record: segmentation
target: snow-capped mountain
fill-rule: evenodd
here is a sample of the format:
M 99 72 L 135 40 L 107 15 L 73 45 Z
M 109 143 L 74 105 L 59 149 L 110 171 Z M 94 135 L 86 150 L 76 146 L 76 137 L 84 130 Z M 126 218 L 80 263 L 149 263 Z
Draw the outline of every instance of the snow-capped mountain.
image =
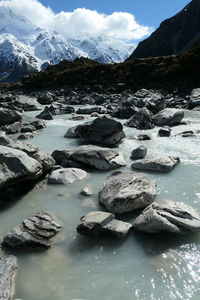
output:
M 21 77 L 42 69 L 49 64 L 56 64 L 63 60 L 73 60 L 78 57 L 87 57 L 103 63 L 110 63 L 123 61 L 125 59 L 132 53 L 135 46 L 113 38 L 107 37 L 87 37 L 76 39 L 71 38 L 67 39 L 60 34 L 54 31 L 47 30 L 40 28 L 24 17 L 19 16 L 8 7 L 6 6 L 0 6 L 0 81 L 15 81 L 20 80 Z

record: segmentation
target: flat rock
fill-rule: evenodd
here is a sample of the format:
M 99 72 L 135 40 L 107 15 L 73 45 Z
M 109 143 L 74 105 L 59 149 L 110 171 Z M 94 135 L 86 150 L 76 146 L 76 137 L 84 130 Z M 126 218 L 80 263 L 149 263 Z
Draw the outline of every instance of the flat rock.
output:
M 146 158 L 136 160 L 132 163 L 131 167 L 134 169 L 145 170 L 163 172 L 169 172 L 173 169 L 174 169 L 176 165 L 180 163 L 180 159 L 178 157 L 166 156 L 161 156 L 158 154 L 159 155 L 149 156 L 151 155 L 144 157 Z
M 52 238 L 61 230 L 61 225 L 57 223 L 53 217 L 49 214 L 45 213 L 39 213 L 34 216 L 24 220 L 17 226 L 9 232 L 7 234 L 3 239 L 3 245 L 13 248 L 44 248 L 46 249 L 52 246 L 53 244 Z
M 16 257 L 9 255 L 11 256 L 4 256 L 0 258 L 0 299 L 3 300 L 13 300 L 14 295 L 15 291 L 15 279 L 18 267 L 17 261 Z
M 137 209 L 142 208 L 147 206 L 153 202 L 157 194 L 156 188 L 156 184 L 148 177 L 143 174 L 128 171 L 124 172 L 116 172 L 109 176 L 99 193 L 99 199 L 100 203 L 104 205 L 110 212 L 118 214 L 123 213 L 129 212 Z
M 124 237 L 128 234 L 132 227 L 132 224 L 125 222 L 117 220 L 116 220 L 114 215 L 110 213 L 97 211 L 93 211 L 82 217 L 78 226 L 77 227 L 77 232 L 84 235 L 91 236 L 99 236 L 105 233 L 108 233 L 115 236 L 119 238 L 123 238 Z
M 106 170 L 113 169 L 127 165 L 121 153 L 116 150 L 107 148 L 103 148 L 96 146 L 90 145 L 86 145 L 88 146 L 81 146 L 77 148 L 71 153 L 70 158 L 74 162 L 82 164 L 87 167 L 102 170 Z
M 182 120 L 184 117 L 184 111 L 182 110 L 171 108 L 167 108 L 159 112 L 153 116 L 153 121 L 154 125 L 162 127 L 163 126 L 172 126 L 180 124 Z
M 77 181 L 84 180 L 82 179 L 86 178 L 87 174 L 86 172 L 80 169 L 76 168 L 63 168 L 52 171 L 53 172 L 49 175 L 48 182 L 50 184 L 69 184 Z
M 184 235 L 187 234 L 200 231 L 200 216 L 195 209 L 190 206 L 183 203 L 171 201 L 172 200 L 161 200 L 161 201 L 153 203 L 146 208 L 139 217 L 137 217 L 134 223 L 134 227 L 138 230 L 143 231 L 149 233 L 155 233 L 165 231 Z

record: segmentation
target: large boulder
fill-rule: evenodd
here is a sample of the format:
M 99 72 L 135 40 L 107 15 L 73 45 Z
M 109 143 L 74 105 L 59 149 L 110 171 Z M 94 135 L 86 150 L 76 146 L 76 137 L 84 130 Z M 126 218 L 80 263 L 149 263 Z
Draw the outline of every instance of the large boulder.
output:
M 148 177 L 143 174 L 128 171 L 124 172 L 116 172 L 109 176 L 107 180 L 102 188 L 99 193 L 99 199 L 100 203 L 104 205 L 110 212 L 118 214 L 123 213 L 129 212 L 137 209 L 142 208 L 147 206 L 153 202 L 157 194 L 156 188 L 156 184 Z
M 154 156 L 146 156 L 145 158 L 136 160 L 132 163 L 131 167 L 134 169 L 145 170 L 163 172 L 169 172 L 173 169 L 174 169 L 176 165 L 180 162 L 180 159 L 177 157 L 156 155 Z
M 126 165 L 126 163 L 121 153 L 116 150 L 89 145 L 85 146 L 81 146 L 74 150 L 71 155 L 70 157 L 73 161 L 84 165 L 85 166 L 92 168 L 101 170 L 105 170 L 112 169 L 124 166 Z
M 17 111 L 4 108 L 0 108 L 0 126 L 14 123 L 15 122 L 19 121 L 23 118 L 22 117 L 21 113 Z
M 0 189 L 4 188 L 11 185 L 21 182 L 33 180 L 40 177 L 42 174 L 42 166 L 38 161 L 34 159 L 29 156 L 25 152 L 11 148 L 3 146 L 0 146 Z
M 93 144 L 98 144 L 108 146 L 114 146 L 120 142 L 125 136 L 124 132 L 123 131 L 123 127 L 121 123 L 114 120 L 110 118 L 108 118 L 104 116 L 105 117 L 98 118 L 91 122 L 92 123 L 87 123 L 79 126 L 78 129 L 78 133 L 81 138 L 86 141 Z
M 172 126 L 180 124 L 181 122 L 184 117 L 184 111 L 182 110 L 171 108 L 167 108 L 163 110 L 154 115 L 153 120 L 154 125 L 161 127 L 164 126 Z
M 53 244 L 52 238 L 61 230 L 61 226 L 50 214 L 44 213 L 39 213 L 34 216 L 24 220 L 18 225 L 13 229 L 7 233 L 3 240 L 3 245 L 13 248 L 42 248 L 46 249 L 52 246 Z
M 86 178 L 87 174 L 86 172 L 80 169 L 74 168 L 60 168 L 62 169 L 55 170 L 49 175 L 48 182 L 50 184 L 69 184 L 77 181 L 84 180 L 82 179 Z
M 153 203 L 145 209 L 139 217 L 137 217 L 134 223 L 134 227 L 138 230 L 143 231 L 149 233 L 155 233 L 165 231 L 184 235 L 189 233 L 196 232 L 200 231 L 200 216 L 194 208 L 183 203 L 176 202 L 169 200 L 161 200 Z
M 57 150 L 52 153 L 53 158 L 55 159 L 56 163 L 62 165 L 67 166 L 67 162 L 69 167 L 70 166 L 74 166 L 82 168 L 87 167 L 85 168 L 90 168 L 102 170 L 106 170 L 118 168 L 126 165 L 126 163 L 121 153 L 116 150 L 112 149 L 99 147 L 98 146 L 88 145 L 84 145 L 86 146 L 81 146 L 75 149 L 70 151 L 62 150 Z
M 139 130 L 141 130 L 152 129 L 154 126 L 152 122 L 152 119 L 153 115 L 148 109 L 144 108 L 138 110 L 138 112 L 133 115 L 125 124 L 126 126 L 135 128 Z
M 119 238 L 123 238 L 124 237 L 128 234 L 132 227 L 132 224 L 125 222 L 117 220 L 116 220 L 114 215 L 110 213 L 97 211 L 93 211 L 82 217 L 78 226 L 77 227 L 77 232 L 84 235 L 91 236 L 98 236 L 107 233 L 111 234 Z
M 0 299 L 3 300 L 13 300 L 14 295 L 15 291 L 15 279 L 18 267 L 17 261 L 16 257 L 10 255 L 8 256 L 4 256 L 0 258 Z

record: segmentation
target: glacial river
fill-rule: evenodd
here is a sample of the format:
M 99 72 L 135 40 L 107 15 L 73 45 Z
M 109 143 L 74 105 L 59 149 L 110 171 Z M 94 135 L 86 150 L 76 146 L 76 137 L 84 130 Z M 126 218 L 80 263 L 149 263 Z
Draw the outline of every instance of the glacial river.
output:
M 178 299 L 188 300 L 200 300 L 200 234 L 181 236 L 163 233 L 156 235 L 150 235 L 134 231 L 124 240 L 107 237 L 91 238 L 78 235 L 75 229 L 80 217 L 90 211 L 104 209 L 98 205 L 98 191 L 110 172 L 101 172 L 93 171 L 87 179 L 67 186 L 57 185 L 46 185 L 32 191 L 21 199 L 11 204 L 7 208 L 0 212 L 0 236 L 4 236 L 9 230 L 24 219 L 41 211 L 52 213 L 63 224 L 63 230 L 56 238 L 56 245 L 47 251 L 10 251 L 18 257 L 19 267 L 16 283 L 16 299 L 29 300 L 122 300 L 166 300 Z M 156 181 L 159 193 L 157 199 L 164 198 L 184 202 L 194 207 L 200 212 L 200 136 L 187 138 L 179 137 L 162 138 L 157 137 L 158 127 L 152 130 L 144 131 L 152 136 L 152 140 L 141 142 L 134 140 L 133 136 L 140 133 L 135 129 L 124 127 L 126 138 L 119 147 L 127 162 L 127 167 L 121 169 L 129 169 L 131 162 L 129 158 L 132 149 L 142 144 L 147 146 L 149 153 L 164 153 L 181 157 L 181 163 L 169 174 L 148 173 L 148 175 Z M 34 138 L 27 141 L 43 150 L 49 152 L 58 149 L 70 149 L 76 147 L 79 142 L 75 139 L 67 139 L 63 137 L 68 128 L 82 122 L 68 121 L 69 115 L 56 116 L 52 121 L 47 121 L 47 128 L 37 132 Z M 200 112 L 192 112 L 186 111 L 184 118 L 190 121 L 190 125 L 181 125 L 172 129 L 172 135 L 185 130 L 200 130 Z M 95 192 L 91 197 L 80 196 L 80 190 L 87 185 Z M 124 217 L 131 222 L 134 218 L 135 214 L 130 214 Z M 32 112 L 25 115 L 35 116 L 39 112 Z

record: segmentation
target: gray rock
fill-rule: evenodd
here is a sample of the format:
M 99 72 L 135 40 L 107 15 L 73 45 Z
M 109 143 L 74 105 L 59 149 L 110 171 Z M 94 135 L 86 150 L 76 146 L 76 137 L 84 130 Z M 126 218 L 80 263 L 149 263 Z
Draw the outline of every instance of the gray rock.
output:
M 138 230 L 143 231 L 149 233 L 155 233 L 165 231 L 184 235 L 187 234 L 200 231 L 200 216 L 194 208 L 183 203 L 176 202 L 169 200 L 161 200 L 161 201 L 153 203 L 145 209 L 139 217 L 137 217 L 134 223 L 134 227 Z
M 10 125 L 6 125 L 2 127 L 0 128 L 8 134 L 14 134 L 20 132 L 22 127 L 22 123 L 20 122 L 16 122 Z
M 4 188 L 11 185 L 21 182 L 33 180 L 41 176 L 42 174 L 42 165 L 37 161 L 26 154 L 25 152 L 11 148 L 3 146 L 0 146 L 0 189 Z
M 14 295 L 15 291 L 15 279 L 18 267 L 17 261 L 16 257 L 12 256 L 4 256 L 0 258 L 0 299 L 3 300 L 13 300 Z
M 102 170 L 106 170 L 113 169 L 127 165 L 121 153 L 116 150 L 111 149 L 107 148 L 103 148 L 96 146 L 91 145 L 87 145 L 85 146 L 81 146 L 77 148 L 71 153 L 70 158 L 73 161 L 82 165 L 86 167 Z
M 145 157 L 144 159 L 140 159 L 133 162 L 131 166 L 134 169 L 145 170 L 163 172 L 169 172 L 173 169 L 174 169 L 176 165 L 180 162 L 180 159 L 177 157 L 165 156 L 161 156 L 158 154 L 159 155 L 150 156 L 150 155 Z
M 108 233 L 113 235 L 119 238 L 123 238 L 128 234 L 132 227 L 133 226 L 129 223 L 124 222 L 116 220 L 114 215 L 110 213 L 97 211 L 93 211 L 82 217 L 78 226 L 77 227 L 77 232 L 84 235 L 93 236 L 99 236 L 105 233 Z
M 129 119 L 124 125 L 129 126 L 127 127 L 132 127 L 137 129 L 140 130 L 152 129 L 154 126 L 152 122 L 152 119 L 153 115 L 148 109 L 144 108 L 142 108 Z
M 24 140 L 29 139 L 34 137 L 34 134 L 32 133 L 23 133 L 25 134 L 21 134 L 16 138 L 19 140 Z
M 0 133 L 0 145 L 3 146 L 9 147 L 14 149 L 22 151 L 26 153 L 31 156 L 39 150 L 38 148 L 34 146 L 29 143 L 24 142 L 20 141 L 14 140 L 5 135 L 5 133 L 1 132 Z
M 7 234 L 3 239 L 3 245 L 13 248 L 42 248 L 46 249 L 52 246 L 53 244 L 52 238 L 61 230 L 61 225 L 57 223 L 53 217 L 49 214 L 45 213 L 39 213 L 34 216 L 24 220 L 17 226 L 9 232 Z
M 139 159 L 143 159 L 146 155 L 147 153 L 147 149 L 146 147 L 142 145 L 143 146 L 140 146 L 134 149 L 131 154 L 131 159 L 135 160 Z
M 64 168 L 56 170 L 55 170 L 49 175 L 48 182 L 50 184 L 69 184 L 83 179 L 86 178 L 87 174 L 86 172 L 80 169 L 74 168 Z
M 86 107 L 84 108 L 79 108 L 76 110 L 76 114 L 81 114 L 79 115 L 84 114 L 90 114 L 95 112 L 96 113 L 101 113 L 102 108 L 100 107 Z
M 90 196 L 94 193 L 91 191 L 92 190 L 87 187 L 84 187 L 80 192 L 81 195 L 86 196 Z
M 0 126 L 3 125 L 11 124 L 15 122 L 20 121 L 22 118 L 22 114 L 17 111 L 9 109 L 1 108 L 0 109 Z
M 81 138 L 90 143 L 94 144 L 98 144 L 108 146 L 113 146 L 119 143 L 125 136 L 124 132 L 123 131 L 123 127 L 121 123 L 114 120 L 106 117 L 104 116 L 105 117 L 98 118 L 91 122 L 92 123 L 87 123 L 79 126 L 78 129 L 78 133 Z
M 53 118 L 52 114 L 49 110 L 48 107 L 45 107 L 45 108 L 40 114 L 35 117 L 39 119 L 49 120 L 53 120 Z
M 42 92 L 44 93 L 40 93 L 38 96 L 37 100 L 41 105 L 45 105 L 50 104 L 53 102 L 53 97 L 52 97 L 53 95 L 51 93 L 47 92 Z
M 41 151 L 37 151 L 36 153 L 32 154 L 32 158 L 33 158 L 39 162 L 42 166 L 43 170 L 43 172 L 46 172 L 50 170 L 54 167 L 55 163 L 55 161 L 52 156 L 48 153 Z
M 40 120 L 35 119 L 31 121 L 30 124 L 30 125 L 34 126 L 36 130 L 38 130 L 42 129 L 46 127 L 45 121 L 41 120 Z
M 171 128 L 167 126 L 160 128 L 158 132 L 158 136 L 163 137 L 169 137 L 171 134 Z
M 64 137 L 67 138 L 78 138 L 79 136 L 79 132 L 78 131 L 79 125 L 71 127 L 70 127 L 66 133 Z
M 100 203 L 104 205 L 107 209 L 113 213 L 117 213 L 118 214 L 132 211 L 137 209 L 142 208 L 147 206 L 153 202 L 157 194 L 156 188 L 156 184 L 148 177 L 143 174 L 142 174 L 129 171 L 125 172 L 116 172 L 109 176 L 103 187 L 99 193 L 99 199 Z
M 173 126 L 181 123 L 181 122 L 184 117 L 184 111 L 182 110 L 171 108 L 167 108 L 154 115 L 153 120 L 154 125 L 162 127 L 163 126 Z

